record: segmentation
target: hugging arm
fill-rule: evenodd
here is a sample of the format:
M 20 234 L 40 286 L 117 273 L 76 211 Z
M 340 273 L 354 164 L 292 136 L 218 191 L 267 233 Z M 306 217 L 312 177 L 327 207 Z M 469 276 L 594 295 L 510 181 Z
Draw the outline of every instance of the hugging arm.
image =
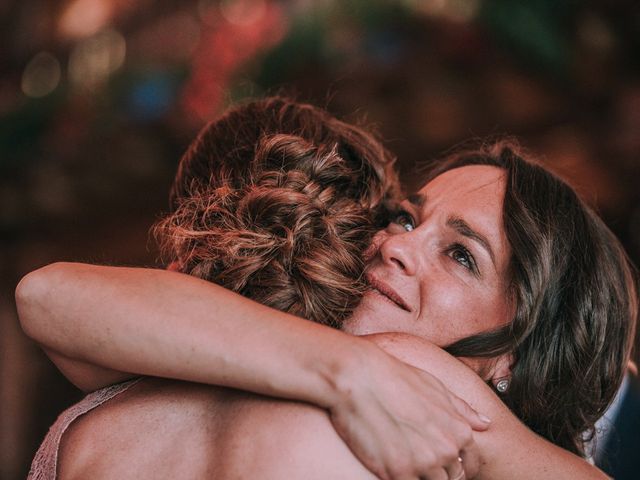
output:
M 429 371 L 437 377 L 456 395 L 468 402 L 470 406 L 489 415 L 492 419 L 492 425 L 487 431 L 474 433 L 474 437 L 479 447 L 481 462 L 479 479 L 517 479 L 521 480 L 548 479 L 604 479 L 608 478 L 604 473 L 581 458 L 549 442 L 531 431 L 512 414 L 505 405 L 480 377 L 463 363 L 436 346 L 418 337 L 400 333 L 385 333 L 367 336 L 367 338 L 395 357 L 413 366 Z
M 467 451 L 471 471 L 477 458 L 471 429 L 484 430 L 488 425 L 462 401 L 449 393 L 435 377 L 419 369 L 411 367 L 385 353 L 371 342 L 266 307 L 211 283 L 187 275 L 160 270 L 107 267 L 62 263 L 49 266 L 27 275 L 16 289 L 16 300 L 21 323 L 26 333 L 43 347 L 66 375 L 83 390 L 90 390 L 136 375 L 151 375 L 231 387 L 277 397 L 308 402 L 328 410 L 335 429 L 362 463 L 380 478 L 414 478 L 448 466 L 456 467 L 458 451 Z

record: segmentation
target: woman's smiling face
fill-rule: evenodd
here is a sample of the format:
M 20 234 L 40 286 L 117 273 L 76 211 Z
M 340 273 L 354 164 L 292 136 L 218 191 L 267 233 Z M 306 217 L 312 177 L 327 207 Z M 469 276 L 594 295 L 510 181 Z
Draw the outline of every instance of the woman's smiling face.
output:
M 397 216 L 387 229 L 378 233 L 374 240 L 374 252 L 367 270 L 367 279 L 373 288 L 365 296 L 352 317 L 345 322 L 344 330 L 357 335 L 384 332 L 404 332 L 420 336 L 440 346 L 446 346 L 459 339 L 503 325 L 511 320 L 514 310 L 508 295 L 508 273 L 511 251 L 503 226 L 503 205 L 506 183 L 504 170 L 494 166 L 472 165 L 449 170 L 434 179 L 401 204 L 405 212 Z

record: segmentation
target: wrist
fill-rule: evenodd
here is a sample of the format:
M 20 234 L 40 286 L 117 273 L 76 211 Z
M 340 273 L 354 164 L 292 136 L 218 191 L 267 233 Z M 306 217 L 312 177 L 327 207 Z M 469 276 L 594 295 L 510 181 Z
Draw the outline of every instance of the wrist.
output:
M 364 376 L 367 370 L 367 366 L 378 349 L 374 344 L 359 337 L 348 336 L 343 350 L 334 355 L 327 370 L 323 374 L 327 388 L 327 394 L 321 401 L 323 407 L 332 410 L 339 406 L 351 404 L 360 386 L 364 384 Z

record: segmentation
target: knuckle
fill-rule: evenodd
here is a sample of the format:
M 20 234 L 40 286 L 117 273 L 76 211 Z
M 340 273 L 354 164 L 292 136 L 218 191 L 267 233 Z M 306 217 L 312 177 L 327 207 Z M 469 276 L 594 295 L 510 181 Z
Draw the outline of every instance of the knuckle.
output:
M 421 472 L 442 468 L 457 458 L 459 454 L 459 450 L 456 446 L 455 443 L 443 437 L 437 444 L 427 444 L 422 450 L 419 457 L 417 458 L 415 467 Z
M 417 462 L 419 464 L 419 468 L 422 470 L 430 469 L 438 465 L 438 460 L 436 454 L 431 449 L 427 448 L 422 451 L 420 456 Z
M 466 420 L 459 416 L 457 416 L 451 422 L 449 430 L 454 436 L 458 437 L 463 435 L 465 429 L 472 430 L 469 424 Z
M 432 478 L 429 472 L 433 472 L 439 470 L 442 466 L 436 462 L 432 461 L 426 462 L 421 461 L 417 466 L 417 472 L 420 478 L 424 478 L 426 475 L 426 478 Z
M 439 446 L 439 456 L 443 465 L 447 464 L 457 459 L 459 455 L 460 449 L 454 441 L 447 439 L 443 439 Z
M 394 455 L 392 459 L 386 463 L 386 473 L 388 477 L 395 480 L 410 477 L 414 468 L 414 462 L 412 458 L 409 454 L 404 453 Z
M 456 435 L 459 442 L 463 445 L 467 445 L 473 441 L 473 431 L 471 427 L 466 423 L 462 423 L 456 431 Z

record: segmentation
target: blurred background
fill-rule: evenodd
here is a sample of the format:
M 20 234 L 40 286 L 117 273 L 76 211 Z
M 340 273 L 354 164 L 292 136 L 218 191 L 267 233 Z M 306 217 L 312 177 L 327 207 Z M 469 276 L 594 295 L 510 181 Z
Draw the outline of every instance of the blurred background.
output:
M 229 105 L 245 98 L 284 92 L 325 107 L 341 118 L 375 126 L 389 148 L 399 156 L 401 176 L 409 189 L 417 179 L 412 170 L 472 136 L 514 134 L 547 165 L 573 183 L 622 241 L 637 266 L 640 255 L 640 3 L 630 0 L 289 0 L 162 0 L 0 0 L 0 479 L 24 478 L 36 448 L 58 413 L 81 396 L 19 331 L 12 292 L 21 275 L 56 260 L 155 266 L 158 252 L 146 232 L 160 213 L 168 208 L 167 193 L 179 157 L 201 126 Z

